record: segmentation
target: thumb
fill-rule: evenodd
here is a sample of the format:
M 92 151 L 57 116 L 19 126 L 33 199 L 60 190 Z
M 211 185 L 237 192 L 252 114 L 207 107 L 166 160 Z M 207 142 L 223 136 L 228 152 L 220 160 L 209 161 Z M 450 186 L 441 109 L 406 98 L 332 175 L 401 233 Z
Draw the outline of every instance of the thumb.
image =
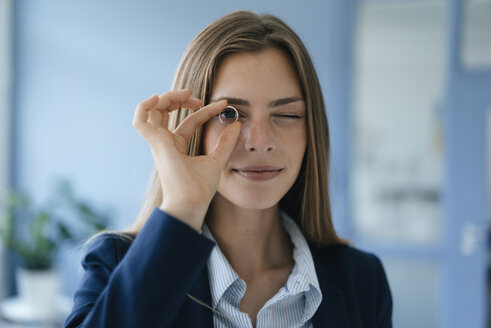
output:
M 219 163 L 222 168 L 224 167 L 228 160 L 237 142 L 238 138 L 240 134 L 242 124 L 237 121 L 230 125 L 224 130 L 220 136 L 215 149 L 215 150 L 209 155 Z

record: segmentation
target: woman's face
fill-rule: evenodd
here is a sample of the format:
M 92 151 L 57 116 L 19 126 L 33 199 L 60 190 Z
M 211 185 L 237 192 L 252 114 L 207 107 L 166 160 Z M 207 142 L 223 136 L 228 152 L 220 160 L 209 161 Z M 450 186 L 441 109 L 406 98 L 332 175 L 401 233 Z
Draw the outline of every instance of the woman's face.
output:
M 276 205 L 293 185 L 299 173 L 306 146 L 306 120 L 305 105 L 296 72 L 289 59 L 282 51 L 275 48 L 269 48 L 259 53 L 240 53 L 227 56 L 220 64 L 211 93 L 210 102 L 227 99 L 229 104 L 237 109 L 242 126 L 240 136 L 220 179 L 218 193 L 224 198 L 238 207 L 246 209 L 266 209 Z M 204 150 L 207 155 L 214 150 L 219 136 L 225 127 L 216 116 L 206 124 L 204 130 Z

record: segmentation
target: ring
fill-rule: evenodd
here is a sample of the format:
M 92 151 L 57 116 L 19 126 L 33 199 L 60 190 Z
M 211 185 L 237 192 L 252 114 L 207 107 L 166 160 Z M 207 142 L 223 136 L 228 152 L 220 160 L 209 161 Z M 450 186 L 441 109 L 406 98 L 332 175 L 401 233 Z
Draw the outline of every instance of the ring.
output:
M 237 121 L 239 117 L 239 113 L 238 113 L 237 109 L 231 106 L 228 106 L 222 110 L 219 114 L 219 119 L 222 124 L 228 125 L 233 123 Z

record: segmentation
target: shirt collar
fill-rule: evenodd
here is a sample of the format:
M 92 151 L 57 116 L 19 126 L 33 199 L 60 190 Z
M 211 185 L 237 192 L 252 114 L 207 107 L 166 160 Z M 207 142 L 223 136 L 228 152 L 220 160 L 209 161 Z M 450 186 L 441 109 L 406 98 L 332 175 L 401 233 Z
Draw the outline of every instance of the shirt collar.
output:
M 307 242 L 300 229 L 294 221 L 285 212 L 280 210 L 280 216 L 282 224 L 285 230 L 289 235 L 294 247 L 293 252 L 294 266 L 287 280 L 286 285 L 287 292 L 293 295 L 303 292 L 309 291 L 313 286 L 316 296 L 316 304 L 312 306 L 316 309 L 322 296 L 318 279 L 316 273 L 313 259 Z M 213 305 L 215 307 L 229 287 L 236 282 L 245 286 L 242 280 L 233 269 L 216 243 L 207 264 Z M 202 234 L 217 243 L 206 225 L 204 223 Z
M 287 288 L 291 294 L 295 294 L 309 290 L 311 285 L 320 292 L 320 287 L 315 268 L 311 252 L 308 244 L 300 229 L 291 217 L 290 217 L 284 212 L 280 210 L 280 215 L 282 220 L 282 224 L 286 231 L 290 236 L 290 238 L 294 246 L 293 253 L 295 264 L 287 281 Z
M 205 223 L 202 230 L 203 235 L 215 242 L 216 244 L 212 251 L 209 259 L 207 263 L 213 307 L 215 308 L 225 291 L 236 281 L 241 279 L 231 266 L 225 256 L 220 249 L 214 238 Z

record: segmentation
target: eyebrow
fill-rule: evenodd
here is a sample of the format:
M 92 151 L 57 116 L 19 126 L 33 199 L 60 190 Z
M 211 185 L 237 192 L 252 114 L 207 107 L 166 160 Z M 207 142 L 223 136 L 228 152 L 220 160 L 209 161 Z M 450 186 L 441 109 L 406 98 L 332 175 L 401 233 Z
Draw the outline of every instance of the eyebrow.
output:
M 291 97 L 287 97 L 279 99 L 277 99 L 273 101 L 268 104 L 268 107 L 272 108 L 277 107 L 291 103 L 305 100 L 301 97 L 295 96 Z M 210 100 L 210 102 L 214 102 L 222 100 L 227 100 L 228 104 L 233 105 L 239 105 L 249 107 L 250 105 L 249 101 L 241 98 L 229 97 L 221 97 L 214 99 Z

